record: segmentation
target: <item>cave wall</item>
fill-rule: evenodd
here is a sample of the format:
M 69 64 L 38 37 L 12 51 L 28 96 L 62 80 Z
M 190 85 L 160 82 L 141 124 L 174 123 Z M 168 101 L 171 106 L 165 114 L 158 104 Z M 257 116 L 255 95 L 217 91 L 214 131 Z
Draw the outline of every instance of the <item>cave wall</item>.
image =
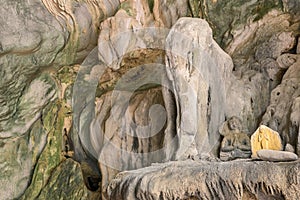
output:
M 195 158 L 202 153 L 210 153 L 216 157 L 220 138 L 217 131 L 222 121 L 236 115 L 241 118 L 243 128 L 249 135 L 262 123 L 279 132 L 285 144 L 290 143 L 300 155 L 299 119 L 299 11 L 300 5 L 297 0 L 258 1 L 244 2 L 239 1 L 195 0 L 166 1 L 154 0 L 113 0 L 53 1 L 39 0 L 23 1 L 1 1 L 0 36 L 0 136 L 1 156 L 0 197 L 4 199 L 67 198 L 97 199 L 118 172 L 149 166 L 154 162 L 164 162 L 180 158 Z M 175 36 L 177 32 L 184 33 L 187 40 Z M 186 18 L 181 17 L 202 18 L 206 20 Z
M 0 96 L 1 112 L 0 116 L 1 158 L 1 179 L 0 183 L 1 189 L 0 196 L 4 199 L 18 198 L 24 194 L 27 199 L 34 199 L 46 184 L 52 172 L 60 163 L 63 159 L 62 150 L 64 118 L 68 117 L 70 110 L 64 98 L 64 87 L 72 81 L 73 70 L 66 70 L 64 75 L 59 76 L 61 67 L 78 63 L 82 61 L 97 43 L 99 23 L 108 16 L 114 14 L 119 3 L 102 2 L 97 4 L 90 1 L 81 2 L 67 1 L 45 1 L 33 0 L 31 1 L 1 1 L 1 28 L 1 51 L 0 56 L 1 70 L 1 89 Z

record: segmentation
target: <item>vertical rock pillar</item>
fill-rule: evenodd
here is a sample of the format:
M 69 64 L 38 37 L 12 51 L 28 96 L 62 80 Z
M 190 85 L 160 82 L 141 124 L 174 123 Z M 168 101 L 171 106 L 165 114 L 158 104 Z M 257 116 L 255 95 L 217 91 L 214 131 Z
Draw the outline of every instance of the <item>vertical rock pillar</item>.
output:
M 188 157 L 203 153 L 212 153 L 216 155 L 219 144 L 219 139 L 218 126 L 225 120 L 226 90 L 230 80 L 230 75 L 233 65 L 230 56 L 225 53 L 212 38 L 212 31 L 208 24 L 205 20 L 193 18 L 180 18 L 172 28 L 167 38 L 166 45 L 166 62 L 168 74 L 173 84 L 177 106 L 177 128 L 179 135 L 179 148 L 177 154 L 177 159 L 184 159 Z

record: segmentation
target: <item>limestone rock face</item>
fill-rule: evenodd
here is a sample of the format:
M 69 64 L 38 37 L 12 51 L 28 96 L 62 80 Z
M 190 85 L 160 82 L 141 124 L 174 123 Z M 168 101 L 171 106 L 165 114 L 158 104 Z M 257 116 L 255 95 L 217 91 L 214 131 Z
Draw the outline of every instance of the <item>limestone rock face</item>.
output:
M 86 151 L 93 159 L 97 160 L 101 171 L 102 183 L 100 183 L 104 196 L 106 191 L 106 187 L 109 182 L 118 172 L 148 166 L 154 162 L 161 162 L 172 157 L 172 152 L 166 153 L 165 147 L 172 142 L 172 136 L 177 134 L 172 129 L 174 122 L 168 114 L 171 109 L 165 108 L 165 96 L 170 88 L 167 79 L 164 64 L 164 54 L 165 40 L 168 30 L 158 28 L 149 9 L 147 0 L 122 2 L 120 10 L 115 15 L 101 23 L 98 47 L 92 51 L 82 64 L 73 90 L 74 122 L 74 128 L 73 137 L 76 144 L 75 157 L 80 157 Z M 171 96 L 171 100 L 167 102 L 169 108 L 173 100 Z
M 20 97 L 20 101 L 18 105 L 19 111 L 15 114 L 21 118 L 9 124 L 11 133 L 18 134 L 21 136 L 17 136 L 1 139 L 1 146 L 0 157 L 2 165 L 0 167 L 3 173 L 0 179 L 0 186 L 4 189 L 0 191 L 1 197 L 9 199 L 10 198 L 19 196 L 26 188 L 30 180 L 32 170 L 47 141 L 48 126 L 44 124 L 38 119 L 43 119 L 42 114 L 42 110 L 46 105 L 57 97 L 54 81 L 47 75 L 42 75 L 41 77 L 33 81 L 24 92 L 24 96 Z M 2 130 L 1 133 L 4 134 L 10 132 Z M 10 184 L 13 182 L 19 184 Z M 12 120 L 10 117 L 8 120 Z
M 296 145 L 297 151 L 296 150 L 298 156 L 299 154 L 300 156 L 300 133 L 299 135 L 300 131 L 300 128 L 299 128 L 297 142 L 297 147 Z
M 2 27 L 0 32 L 1 36 L 1 55 L 0 60 L 1 66 L 1 79 L 0 83 L 1 87 L 0 97 L 1 107 L 0 117 L 1 125 L 1 138 L 9 138 L 24 135 L 31 125 L 37 120 L 38 116 L 24 116 L 27 115 L 38 115 L 37 113 L 44 104 L 48 102 L 42 93 L 46 90 L 41 90 L 39 95 L 37 89 L 38 82 L 34 89 L 37 93 L 31 98 L 35 97 L 37 102 L 40 98 L 44 98 L 44 102 L 38 107 L 37 111 L 33 111 L 31 108 L 35 102 L 22 109 L 22 112 L 16 113 L 18 109 L 21 97 L 25 98 L 24 91 L 32 80 L 30 78 L 32 75 L 38 77 L 37 70 L 43 71 L 45 67 L 53 63 L 53 62 L 66 43 L 65 39 L 69 36 L 68 32 L 61 27 L 56 19 L 44 8 L 42 3 L 38 1 L 32 1 L 27 3 L 23 2 L 18 7 L 13 5 L 18 5 L 18 1 L 14 1 L 9 4 L 1 2 L 1 12 L 4 15 L 0 18 Z M 16 119 L 22 119 L 22 123 L 18 123 L 14 125 Z M 36 20 L 42 17 L 47 23 Z M 10 16 L 8 19 L 4 16 Z M 17 32 L 12 30 L 18 29 Z
M 284 0 L 282 1 L 283 5 L 284 11 L 289 12 L 295 15 L 299 14 L 300 2 L 296 0 Z
M 52 175 L 46 187 L 43 188 L 41 192 L 37 197 L 39 199 L 89 199 L 89 193 L 87 189 L 84 184 L 82 176 L 80 170 L 80 166 L 77 162 L 76 164 L 72 159 L 67 159 L 60 164 Z
M 266 161 L 280 162 L 289 161 L 294 161 L 298 159 L 298 157 L 295 153 L 284 151 L 273 150 L 265 149 L 261 149 L 263 150 L 259 150 L 256 152 L 258 157 L 259 158 Z
M 246 134 L 253 133 L 261 123 L 280 133 L 283 147 L 287 144 L 300 156 L 300 135 L 299 62 L 300 44 L 299 40 L 300 10 L 299 0 L 262 0 L 258 1 L 220 0 L 76 0 L 3 0 L 0 4 L 0 109 L 0 199 L 99 199 L 103 197 L 115 199 L 129 198 L 152 199 L 184 198 L 262 199 L 273 198 L 299 199 L 299 162 L 280 163 L 252 162 L 215 162 L 220 146 L 220 137 L 217 128 L 232 116 L 240 117 L 243 138 L 234 133 L 226 140 L 243 142 Z M 179 158 L 197 158 L 200 152 L 200 159 L 212 161 L 196 163 L 190 161 L 171 163 L 144 169 L 128 173 L 139 173 L 129 179 L 119 172 L 148 166 L 155 162 L 165 162 Z M 234 142 L 234 156 L 239 155 L 244 146 Z M 268 143 L 269 138 L 261 137 L 260 147 Z M 181 17 L 199 17 L 207 20 L 187 18 Z
M 212 199 L 216 198 L 223 199 L 243 199 L 248 197 L 250 199 L 266 199 L 270 198 L 277 199 L 298 199 L 300 196 L 299 191 L 299 162 L 287 163 L 275 163 L 260 161 L 261 162 L 242 161 L 220 162 L 199 162 L 188 160 L 184 161 L 171 162 L 155 165 L 142 169 L 123 172 L 117 175 L 111 182 L 108 188 L 108 194 L 111 199 L 181 199 Z
M 212 37 L 212 31 L 206 21 L 200 19 L 180 18 L 172 28 L 167 38 L 167 47 L 166 62 L 169 77 L 174 87 L 178 113 L 177 122 L 177 128 L 179 136 L 179 148 L 177 154 L 177 158 L 187 158 L 189 155 L 194 156 L 201 153 L 212 152 L 216 154 L 215 150 L 219 144 L 219 135 L 217 127 L 225 120 L 226 90 L 229 83 L 230 75 L 233 65 L 230 58 L 217 44 Z
M 234 68 L 233 72 L 237 79 L 236 84 L 233 84 L 230 89 L 231 93 L 228 94 L 228 98 L 233 102 L 229 104 L 227 113 L 231 116 L 239 116 L 242 120 L 244 126 L 248 127 L 249 133 L 253 133 L 261 122 L 262 115 L 265 115 L 267 107 L 269 106 L 269 100 L 271 96 L 271 91 L 280 84 L 284 73 L 288 67 L 294 63 L 297 55 L 290 53 L 286 54 L 286 52 L 292 52 L 295 44 L 295 38 L 292 33 L 296 31 L 297 23 L 295 22 L 289 23 L 292 16 L 288 14 L 282 14 L 281 12 L 273 10 L 257 21 L 248 24 L 233 33 L 233 41 L 227 46 L 226 51 L 232 56 L 234 64 Z M 269 125 L 263 120 L 263 125 L 264 123 L 281 134 L 281 131 Z
M 281 136 L 285 143 L 289 143 L 293 146 L 296 146 L 297 137 L 298 135 L 300 118 L 299 109 L 299 101 L 300 91 L 299 86 L 300 70 L 299 56 L 297 55 L 288 56 L 293 59 L 293 62 L 290 62 L 290 66 L 287 67 L 287 70 L 282 79 L 281 84 L 272 90 L 270 104 L 267 109 L 267 110 L 262 119 L 262 123 L 266 124 L 271 128 L 279 132 Z
M 281 1 L 277 0 L 273 1 L 271 0 L 267 0 L 248 2 L 242 2 L 238 0 L 226 0 L 222 1 L 214 0 L 210 1 L 200 0 L 200 3 L 198 3 L 198 16 L 205 18 L 211 25 L 215 31 L 216 38 L 218 43 L 223 47 L 227 45 L 234 39 L 234 35 L 238 30 L 246 25 L 250 21 L 258 21 L 267 13 L 272 10 L 282 10 L 282 5 Z M 191 0 L 188 2 L 197 2 L 197 0 Z M 230 14 L 234 12 L 234 15 Z
M 273 150 L 283 150 L 283 147 L 281 139 L 279 133 L 273 130 L 266 126 L 262 125 L 253 133 L 253 134 L 251 137 L 251 143 L 252 157 L 255 158 L 257 157 L 257 151 L 262 149 Z
M 0 196 L 4 199 L 12 199 L 19 198 L 27 188 L 30 194 L 26 198 L 34 198 L 49 177 L 52 171 L 60 162 L 62 128 L 59 124 L 62 116 L 60 112 L 60 102 L 56 101 L 63 93 L 60 83 L 56 76 L 56 72 L 61 66 L 75 63 L 82 60 L 97 43 L 99 20 L 103 20 L 105 16 L 112 15 L 119 3 L 110 4 L 106 3 L 108 14 L 102 15 L 101 8 L 106 10 L 105 6 L 96 5 L 90 1 L 80 3 L 73 1 L 22 1 L 14 0 L 12 1 L 1 1 L 0 34 L 0 108 L 0 141 L 2 148 L 0 155 L 1 159 Z M 50 146 L 53 148 L 50 154 L 46 153 L 47 158 L 40 164 L 41 153 Z M 34 190 L 28 189 L 30 183 L 35 184 L 32 180 L 34 172 L 40 175 L 35 175 L 38 185 Z M 45 166 L 45 160 L 50 164 Z M 54 142 L 48 146 L 49 141 Z M 95 14 L 95 7 L 98 11 Z
M 163 27 L 170 28 L 176 23 L 179 18 L 187 16 L 188 14 L 189 9 L 188 4 L 188 0 L 179 0 L 175 1 L 161 0 L 154 0 L 153 3 L 153 15 L 155 19 L 159 24 L 159 26 Z

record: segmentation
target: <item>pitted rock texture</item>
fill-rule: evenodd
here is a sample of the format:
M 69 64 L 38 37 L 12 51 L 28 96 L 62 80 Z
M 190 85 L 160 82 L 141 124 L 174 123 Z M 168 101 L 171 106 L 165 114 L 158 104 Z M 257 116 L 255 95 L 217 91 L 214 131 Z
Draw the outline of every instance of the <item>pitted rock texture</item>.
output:
M 229 116 L 238 116 L 242 119 L 243 126 L 248 128 L 249 134 L 254 132 L 261 122 L 261 119 L 267 109 L 272 90 L 279 84 L 287 67 L 282 67 L 290 64 L 294 62 L 295 54 L 290 54 L 290 59 L 283 58 L 281 54 L 292 52 L 295 47 L 295 43 L 296 39 L 294 34 L 297 29 L 299 22 L 292 20 L 293 16 L 289 14 L 280 12 L 275 10 L 270 12 L 259 20 L 248 24 L 243 27 L 233 35 L 233 41 L 227 46 L 226 51 L 233 57 L 234 67 L 233 73 L 238 80 L 230 87 L 231 92 L 227 98 L 234 102 L 226 108 Z
M 268 125 L 273 129 L 279 132 L 284 142 L 284 145 L 289 142 L 292 146 L 296 146 L 297 140 L 297 136 L 299 136 L 300 112 L 299 114 L 300 81 L 300 70 L 299 55 L 293 55 L 293 63 L 287 69 L 284 75 L 280 84 L 276 88 L 272 90 L 270 101 L 270 105 L 268 106 L 267 110 L 262 119 L 262 123 Z

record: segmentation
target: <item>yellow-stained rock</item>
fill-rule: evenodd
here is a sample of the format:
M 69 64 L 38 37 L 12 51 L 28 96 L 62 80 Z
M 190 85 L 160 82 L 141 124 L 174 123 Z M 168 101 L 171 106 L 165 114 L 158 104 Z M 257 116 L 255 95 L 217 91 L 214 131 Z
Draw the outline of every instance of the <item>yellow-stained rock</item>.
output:
M 283 148 L 281 140 L 279 133 L 275 131 L 264 125 L 261 125 L 254 133 L 251 137 L 251 144 L 252 158 L 257 158 L 257 151 L 262 149 L 279 150 L 283 150 Z

